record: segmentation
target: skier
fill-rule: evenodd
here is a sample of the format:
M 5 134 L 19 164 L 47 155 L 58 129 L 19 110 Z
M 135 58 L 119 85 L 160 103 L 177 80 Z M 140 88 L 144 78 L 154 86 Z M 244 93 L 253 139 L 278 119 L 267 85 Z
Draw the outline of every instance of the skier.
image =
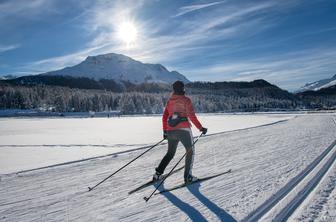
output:
M 155 168 L 156 171 L 153 176 L 153 181 L 159 180 L 163 178 L 163 174 L 165 169 L 174 156 L 179 142 L 183 144 L 186 150 L 186 157 L 185 164 L 184 179 L 185 183 L 190 183 L 197 180 L 197 177 L 192 175 L 192 171 L 194 155 L 193 138 L 191 128 L 190 130 L 191 125 L 189 119 L 203 134 L 207 134 L 207 128 L 202 127 L 195 114 L 190 98 L 185 96 L 184 83 L 180 81 L 176 81 L 173 85 L 173 93 L 168 101 L 164 111 L 162 119 L 163 125 L 163 138 L 168 140 L 168 150 L 157 168 Z

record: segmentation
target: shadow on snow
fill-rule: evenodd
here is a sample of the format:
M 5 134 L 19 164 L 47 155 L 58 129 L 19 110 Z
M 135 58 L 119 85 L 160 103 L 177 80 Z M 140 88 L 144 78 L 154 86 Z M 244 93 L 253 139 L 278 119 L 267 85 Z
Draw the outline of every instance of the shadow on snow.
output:
M 190 192 L 192 194 L 206 207 L 216 215 L 220 220 L 220 221 L 231 222 L 236 222 L 236 220 L 229 214 L 224 210 L 218 206 L 201 193 L 199 189 L 201 185 L 200 183 L 196 183 L 191 185 L 187 186 L 187 188 Z M 183 201 L 174 195 L 170 192 L 166 192 L 161 194 L 165 197 L 173 204 L 186 214 L 193 221 L 198 221 L 196 222 L 203 221 L 208 221 L 198 210 L 189 204 Z M 158 189 L 161 191 L 165 189 L 163 184 L 162 187 Z

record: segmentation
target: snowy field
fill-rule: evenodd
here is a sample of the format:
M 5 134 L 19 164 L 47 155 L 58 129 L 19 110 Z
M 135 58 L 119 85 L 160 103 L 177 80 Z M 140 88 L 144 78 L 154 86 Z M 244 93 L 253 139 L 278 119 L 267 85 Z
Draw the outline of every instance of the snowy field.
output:
M 146 146 L 160 141 L 162 137 L 162 127 L 161 116 L 147 117 L 136 116 L 138 117 L 104 118 L 0 118 L 0 174 L 4 174 L 43 167 L 100 156 Z M 200 120 L 204 126 L 209 127 L 209 134 L 248 128 L 268 124 L 295 117 L 292 115 L 200 115 Z M 198 130 L 193 129 L 195 136 L 199 134 Z
M 87 187 L 92 186 L 144 151 L 137 150 L 44 169 L 20 173 L 2 174 L 0 184 L 0 221 L 257 221 L 269 221 L 273 219 L 295 221 L 336 221 L 335 191 L 336 181 L 335 157 L 336 153 L 336 114 L 278 115 L 206 115 L 200 116 L 201 121 L 210 129 L 209 135 L 200 139 L 196 145 L 194 174 L 199 177 L 210 176 L 231 169 L 231 173 L 178 190 L 155 196 L 147 203 L 142 199 L 153 191 L 153 185 L 131 195 L 127 192 L 149 180 L 155 168 L 165 153 L 166 145 L 159 146 L 92 191 L 87 193 Z M 64 157 L 68 161 L 131 149 L 161 140 L 161 117 L 128 117 L 117 119 L 1 119 L 1 167 L 2 173 L 59 163 Z M 182 182 L 182 172 L 178 172 L 167 179 L 162 189 L 172 187 Z M 167 170 L 169 170 L 185 151 L 181 146 Z M 35 163 L 45 158 L 49 160 L 45 164 Z M 5 154 L 12 149 L 14 153 Z M 34 159 L 25 162 L 29 157 Z

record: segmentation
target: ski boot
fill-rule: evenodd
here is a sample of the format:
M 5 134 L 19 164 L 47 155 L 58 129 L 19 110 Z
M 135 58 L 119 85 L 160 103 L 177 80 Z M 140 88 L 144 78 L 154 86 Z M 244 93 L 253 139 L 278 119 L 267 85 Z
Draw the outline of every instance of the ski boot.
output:
M 153 175 L 153 181 L 158 181 L 163 179 L 163 175 L 160 173 L 156 171 Z
M 184 177 L 185 184 L 190 184 L 197 181 L 198 179 L 198 178 L 192 175 L 188 175 L 185 179 Z

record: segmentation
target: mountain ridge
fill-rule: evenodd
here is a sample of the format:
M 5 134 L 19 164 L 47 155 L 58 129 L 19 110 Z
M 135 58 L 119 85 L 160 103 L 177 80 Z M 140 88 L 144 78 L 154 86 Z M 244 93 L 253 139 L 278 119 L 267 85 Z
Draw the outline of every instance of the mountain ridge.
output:
M 176 71 L 168 71 L 167 68 L 160 64 L 143 63 L 121 54 L 110 53 L 94 56 L 88 56 L 85 60 L 78 64 L 70 67 L 66 67 L 62 69 L 39 74 L 46 76 L 63 76 L 82 77 L 91 78 L 96 80 L 105 79 L 119 81 L 127 81 L 136 84 L 155 82 L 158 83 L 171 83 L 177 80 L 182 81 L 186 83 L 190 82 L 185 76 Z
M 306 91 L 317 91 L 321 89 L 330 87 L 331 86 L 336 85 L 336 74 L 330 78 L 326 79 L 319 80 L 311 83 L 308 83 L 298 89 L 295 93 L 300 93 Z

